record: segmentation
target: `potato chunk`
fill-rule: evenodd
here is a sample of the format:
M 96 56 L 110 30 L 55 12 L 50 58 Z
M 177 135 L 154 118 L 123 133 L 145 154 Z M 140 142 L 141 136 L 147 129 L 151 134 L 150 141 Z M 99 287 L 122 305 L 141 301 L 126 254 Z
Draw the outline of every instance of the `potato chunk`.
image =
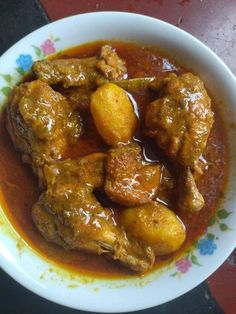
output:
M 106 83 L 94 92 L 91 97 L 91 104 L 90 109 L 97 129 L 100 134 L 106 143 L 112 146 L 115 146 L 120 143 L 125 143 L 131 140 L 136 127 L 137 119 L 135 115 L 133 107 L 129 99 L 127 93 L 123 89 L 112 83 Z
M 183 224 L 174 213 L 165 206 L 160 204 L 156 202 L 151 202 L 142 206 L 132 207 L 128 208 L 123 211 L 122 216 L 122 222 L 127 232 L 143 240 L 153 248 L 156 255 L 163 255 L 171 253 L 177 250 L 181 246 L 185 239 L 185 228 Z

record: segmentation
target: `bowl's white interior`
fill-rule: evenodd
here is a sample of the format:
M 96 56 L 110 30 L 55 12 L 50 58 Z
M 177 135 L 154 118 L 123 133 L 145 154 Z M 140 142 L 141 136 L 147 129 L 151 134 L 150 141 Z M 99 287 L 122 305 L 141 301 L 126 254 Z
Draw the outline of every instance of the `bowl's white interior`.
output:
M 236 79 L 219 58 L 209 49 L 193 37 L 177 28 L 161 21 L 135 14 L 112 12 L 101 12 L 70 17 L 50 24 L 32 33 L 13 46 L 0 59 L 0 73 L 14 74 L 15 61 L 19 54 L 26 53 L 33 54 L 32 45 L 39 45 L 51 34 L 61 39 L 56 43 L 57 50 L 62 50 L 83 43 L 101 39 L 124 39 L 157 46 L 166 51 L 180 64 L 191 69 L 204 80 L 214 99 L 218 103 L 228 130 L 229 156 L 230 154 L 229 177 L 226 196 L 223 202 L 222 206 L 233 212 L 236 202 L 236 148 L 233 144 L 236 137 L 236 128 L 228 127 L 236 122 Z M 226 219 L 231 231 L 221 233 L 217 225 L 212 227 L 212 231 L 219 238 L 217 244 L 218 249 L 213 256 L 197 256 L 203 267 L 194 267 L 181 279 L 170 277 L 171 271 L 167 269 L 161 274 L 157 272 L 143 278 L 111 281 L 101 280 L 89 280 L 83 276 L 70 276 L 41 258 L 29 248 L 25 246 L 20 255 L 15 243 L 19 240 L 19 235 L 6 232 L 0 226 L 0 264 L 4 270 L 23 285 L 38 294 L 53 301 L 75 308 L 99 312 L 121 312 L 141 309 L 157 305 L 172 299 L 190 290 L 209 276 L 225 259 L 235 247 L 236 239 L 236 210 Z M 4 224 L 9 224 L 1 211 L 0 218 Z M 4 82 L 0 80 L 0 87 Z

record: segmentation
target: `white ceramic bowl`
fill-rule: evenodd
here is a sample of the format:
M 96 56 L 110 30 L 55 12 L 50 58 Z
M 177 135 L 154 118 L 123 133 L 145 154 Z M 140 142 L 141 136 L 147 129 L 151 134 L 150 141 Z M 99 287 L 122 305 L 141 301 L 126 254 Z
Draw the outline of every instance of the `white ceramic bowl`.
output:
M 209 49 L 199 41 L 185 32 L 171 25 L 159 20 L 144 16 L 134 14 L 115 12 L 101 12 L 78 15 L 66 18 L 47 25 L 33 32 L 18 42 L 0 58 L 0 68 L 1 74 L 7 74 L 0 77 L 0 104 L 4 103 L 5 95 L 15 83 L 21 79 L 22 74 L 30 68 L 32 61 L 41 58 L 50 53 L 84 43 L 100 39 L 124 39 L 157 46 L 169 51 L 176 61 L 185 67 L 191 69 L 203 79 L 215 100 L 220 106 L 221 112 L 228 129 L 229 157 L 229 174 L 226 197 L 220 207 L 215 224 L 209 227 L 206 234 L 199 240 L 198 246 L 181 258 L 181 262 L 169 265 L 146 276 L 131 279 L 109 280 L 93 279 L 80 275 L 72 275 L 43 259 L 23 242 L 7 220 L 2 209 L 0 209 L 0 266 L 11 276 L 24 286 L 39 295 L 50 300 L 73 308 L 98 312 L 120 312 L 138 310 L 158 305 L 173 299 L 185 293 L 203 281 L 220 266 L 234 248 L 236 243 L 236 179 L 236 145 L 232 144 L 236 137 L 236 79 L 222 61 Z M 22 248 L 19 255 L 19 242 Z

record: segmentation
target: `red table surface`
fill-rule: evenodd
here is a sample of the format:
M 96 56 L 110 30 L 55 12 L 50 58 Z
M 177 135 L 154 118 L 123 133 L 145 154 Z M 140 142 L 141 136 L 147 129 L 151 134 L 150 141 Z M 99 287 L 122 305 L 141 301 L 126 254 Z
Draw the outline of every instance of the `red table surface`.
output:
M 110 0 L 41 0 L 42 5 L 51 20 L 56 20 L 71 15 L 94 11 L 123 11 L 139 13 L 162 19 L 187 31 L 202 41 L 216 53 L 228 66 L 236 76 L 236 0 L 120 0 L 116 1 Z M 211 291 L 213 295 L 227 314 L 236 314 L 236 250 L 228 259 L 208 280 Z
M 236 0 L 116 0 L 40 0 L 49 17 L 53 20 L 80 13 L 95 11 L 125 11 L 139 13 L 155 17 L 175 25 L 187 31 L 198 38 L 213 50 L 220 57 L 224 60 L 234 74 L 236 75 Z

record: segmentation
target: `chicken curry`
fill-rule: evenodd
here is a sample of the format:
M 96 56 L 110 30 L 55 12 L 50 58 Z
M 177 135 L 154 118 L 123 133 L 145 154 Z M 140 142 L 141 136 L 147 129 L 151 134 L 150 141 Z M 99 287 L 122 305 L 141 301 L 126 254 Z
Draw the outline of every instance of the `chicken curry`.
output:
M 78 270 L 98 274 L 126 275 L 132 273 L 143 273 L 171 259 L 195 241 L 204 231 L 218 204 L 225 180 L 227 155 L 223 123 L 201 79 L 152 48 L 129 43 L 100 41 L 64 51 L 61 55 L 50 59 L 34 62 L 30 76 L 25 81 L 14 88 L 10 96 L 5 115 L 1 118 L 1 154 L 0 158 L 1 184 L 7 206 L 6 211 L 17 230 L 28 243 L 46 257 L 59 263 Z

